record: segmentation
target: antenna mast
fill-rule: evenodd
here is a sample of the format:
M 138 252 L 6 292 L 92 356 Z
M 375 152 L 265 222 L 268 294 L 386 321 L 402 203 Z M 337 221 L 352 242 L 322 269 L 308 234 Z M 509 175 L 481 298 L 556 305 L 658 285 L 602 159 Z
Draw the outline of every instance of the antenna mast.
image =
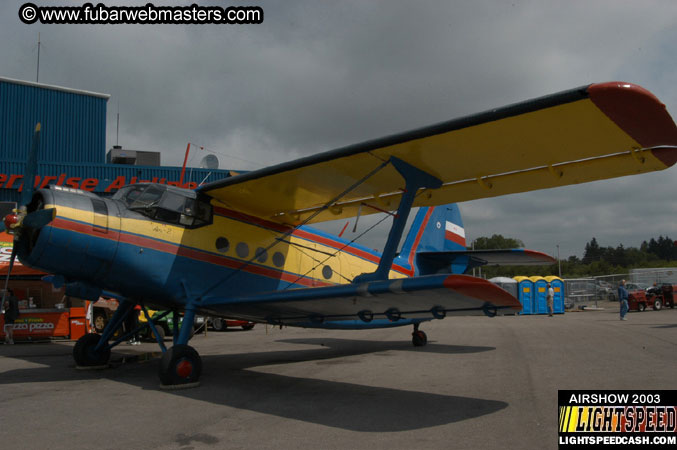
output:
M 118 142 L 119 134 L 119 99 L 118 97 L 117 112 L 117 119 L 116 138 L 116 146 L 120 145 L 119 144 Z
M 40 54 L 40 50 L 41 44 L 40 37 L 40 33 L 39 31 L 38 38 L 38 44 L 37 63 L 36 82 L 37 84 L 39 81 L 39 74 Z

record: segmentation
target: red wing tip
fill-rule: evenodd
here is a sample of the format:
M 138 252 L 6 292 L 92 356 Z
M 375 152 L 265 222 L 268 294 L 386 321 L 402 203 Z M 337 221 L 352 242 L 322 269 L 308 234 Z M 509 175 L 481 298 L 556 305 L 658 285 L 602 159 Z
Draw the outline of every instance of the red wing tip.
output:
M 497 306 L 510 307 L 514 309 L 520 309 L 523 307 L 516 298 L 500 287 L 486 280 L 466 275 L 450 275 L 445 279 L 443 284 L 446 288 L 451 289 L 467 296 L 492 303 Z
M 668 167 L 673 166 L 677 161 L 677 147 L 668 147 L 662 148 L 652 149 L 652 154 L 664 164 Z
M 614 81 L 589 85 L 587 90 L 589 97 L 594 104 L 617 125 L 644 148 L 663 146 L 677 146 L 677 127 L 667 111 L 665 106 L 653 93 L 638 85 L 630 83 Z M 674 164 L 677 159 L 671 149 L 667 149 L 655 156 L 668 167 Z
M 612 82 L 593 83 L 588 88 L 588 92 L 591 97 L 598 95 L 602 95 L 606 92 L 612 91 L 613 92 L 617 92 L 621 91 L 630 92 L 650 98 L 655 102 L 664 107 L 664 106 L 656 96 L 648 90 L 637 84 L 619 81 L 610 81 Z

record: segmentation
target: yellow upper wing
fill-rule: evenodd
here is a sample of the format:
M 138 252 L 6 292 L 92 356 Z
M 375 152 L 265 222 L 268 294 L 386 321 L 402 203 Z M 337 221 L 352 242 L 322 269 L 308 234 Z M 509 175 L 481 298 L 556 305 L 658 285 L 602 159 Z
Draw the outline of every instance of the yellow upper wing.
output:
M 202 186 L 199 190 L 235 210 L 267 220 L 290 225 L 356 216 L 361 204 L 361 214 L 397 208 L 405 181 L 388 160 L 396 157 L 442 180 L 442 188 L 420 191 L 413 206 L 430 206 L 580 183 L 664 169 L 677 162 L 677 128 L 664 106 L 653 94 L 636 85 L 616 82 L 587 86 L 388 137 L 370 141 L 229 178 Z

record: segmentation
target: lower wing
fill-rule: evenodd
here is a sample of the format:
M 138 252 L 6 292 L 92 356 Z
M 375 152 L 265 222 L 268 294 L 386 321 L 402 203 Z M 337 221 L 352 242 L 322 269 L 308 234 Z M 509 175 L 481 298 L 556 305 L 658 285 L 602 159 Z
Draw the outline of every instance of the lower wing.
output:
M 387 319 L 394 324 L 401 320 L 442 318 L 448 315 L 472 315 L 485 314 L 493 317 L 499 309 L 521 309 L 521 305 L 516 298 L 501 288 L 483 279 L 462 275 L 431 275 L 419 277 L 326 287 L 279 291 L 247 297 L 235 298 L 207 298 L 199 305 L 199 309 L 212 314 L 280 325 L 311 326 L 329 322 L 360 320 L 366 324 L 374 320 Z

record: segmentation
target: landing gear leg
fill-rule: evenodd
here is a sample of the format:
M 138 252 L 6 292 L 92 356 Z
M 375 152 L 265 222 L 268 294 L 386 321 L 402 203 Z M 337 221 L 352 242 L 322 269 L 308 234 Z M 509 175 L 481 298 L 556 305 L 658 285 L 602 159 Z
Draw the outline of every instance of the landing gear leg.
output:
M 420 330 L 419 329 L 419 324 L 415 322 L 414 326 L 414 330 L 412 334 L 412 342 L 415 347 L 425 346 L 427 343 L 427 337 L 426 333 Z
M 187 306 L 179 331 L 175 325 L 174 343 L 173 347 L 163 353 L 159 369 L 159 377 L 163 388 L 186 388 L 198 386 L 202 368 L 201 358 L 196 350 L 187 344 L 191 336 L 195 314 L 195 309 Z
M 118 308 L 109 322 L 104 329 L 102 335 L 94 334 L 86 334 L 79 339 L 76 343 L 73 350 L 73 357 L 78 367 L 105 367 L 109 361 L 112 347 L 118 344 L 119 340 L 110 345 L 108 342 L 115 332 L 119 329 L 127 316 L 132 311 L 134 304 L 130 301 L 125 300 L 120 303 Z

